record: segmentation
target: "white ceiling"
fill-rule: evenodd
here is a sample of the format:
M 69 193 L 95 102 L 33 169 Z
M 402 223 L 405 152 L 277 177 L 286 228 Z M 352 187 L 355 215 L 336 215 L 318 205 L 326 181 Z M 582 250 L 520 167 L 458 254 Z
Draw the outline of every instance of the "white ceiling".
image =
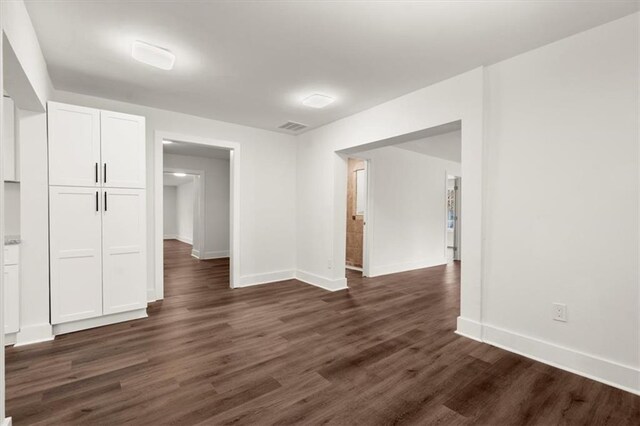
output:
M 228 160 L 230 159 L 230 151 L 226 149 L 217 148 L 200 144 L 179 142 L 174 140 L 172 144 L 163 144 L 163 152 L 166 154 L 171 154 L 191 156 L 197 157 L 212 158 Z
M 163 186 L 177 186 L 193 181 L 194 177 L 192 175 L 188 175 L 183 177 L 176 176 L 171 173 L 165 172 L 163 176 Z
M 461 130 L 457 130 L 452 132 L 437 135 L 404 143 L 395 146 L 395 147 L 434 157 L 456 162 L 461 164 Z
M 416 2 L 388 1 L 240 1 L 236 2 L 64 1 L 27 1 L 27 7 L 35 27 L 56 89 L 74 91 L 273 130 L 290 120 L 316 127 L 482 65 L 490 64 L 634 12 L 640 7 L 637 1 L 430 1 Z M 137 39 L 168 48 L 177 55 L 174 71 L 162 71 L 134 61 L 130 56 L 131 43 Z M 301 98 L 315 92 L 335 96 L 336 102 L 322 111 L 300 105 Z

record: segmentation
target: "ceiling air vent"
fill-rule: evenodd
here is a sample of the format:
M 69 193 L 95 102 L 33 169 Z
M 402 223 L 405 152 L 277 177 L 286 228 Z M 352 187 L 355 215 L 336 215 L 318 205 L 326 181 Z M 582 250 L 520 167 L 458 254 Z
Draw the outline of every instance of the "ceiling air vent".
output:
M 305 129 L 307 126 L 303 124 L 290 121 L 278 127 L 280 129 L 288 130 L 294 132 L 296 132 Z

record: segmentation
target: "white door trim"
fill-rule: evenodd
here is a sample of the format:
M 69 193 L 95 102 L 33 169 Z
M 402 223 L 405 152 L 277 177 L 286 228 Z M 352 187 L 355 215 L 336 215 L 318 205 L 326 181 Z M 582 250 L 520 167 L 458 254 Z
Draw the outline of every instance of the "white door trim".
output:
M 370 263 L 372 249 L 373 233 L 368 230 L 373 230 L 373 209 L 372 170 L 372 160 L 368 159 L 363 159 L 367 182 L 366 189 L 367 193 L 366 196 L 367 201 L 364 215 L 363 238 L 363 264 L 362 273 L 363 277 L 370 277 Z
M 154 137 L 154 204 L 153 208 L 155 221 L 154 226 L 154 277 L 155 300 L 164 299 L 163 229 L 163 174 L 164 170 L 163 161 L 163 139 L 205 145 L 230 150 L 230 288 L 239 287 L 240 271 L 240 234 L 239 230 L 240 220 L 240 178 L 241 148 L 240 143 L 162 131 L 156 131 Z

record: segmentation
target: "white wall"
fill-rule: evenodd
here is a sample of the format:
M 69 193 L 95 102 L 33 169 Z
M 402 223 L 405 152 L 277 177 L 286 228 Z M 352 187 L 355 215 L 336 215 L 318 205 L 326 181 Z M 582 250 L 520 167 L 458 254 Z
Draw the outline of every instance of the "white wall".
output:
M 205 235 L 204 254 L 195 253 L 198 257 L 205 258 L 225 257 L 229 255 L 230 229 L 230 160 L 222 159 L 169 154 L 164 154 L 164 167 L 172 169 L 195 170 L 204 172 L 205 192 L 205 212 L 204 231 Z
M 298 158 L 298 267 L 326 280 L 339 281 L 343 272 L 331 270 L 331 260 L 343 258 L 342 188 L 339 177 L 344 175 L 344 165 L 334 151 L 366 144 L 462 118 L 462 240 L 462 299 L 457 331 L 635 392 L 640 392 L 638 258 L 638 221 L 639 63 L 638 13 L 486 68 L 458 76 L 299 136 Z M 551 303 L 567 302 L 570 322 L 562 323 L 551 320 Z
M 629 388 L 638 379 L 639 347 L 638 237 L 639 55 L 638 15 L 636 14 L 491 66 L 487 69 L 489 118 L 487 156 L 486 251 L 483 320 L 487 325 L 546 342 L 636 369 L 635 377 L 630 370 L 620 369 L 627 379 L 618 379 Z M 569 322 L 563 323 L 550 320 L 552 302 L 567 303 Z M 491 330 L 491 338 L 503 343 L 505 338 L 499 330 Z
M 194 209 L 196 193 L 195 188 L 195 184 L 193 180 L 190 181 L 177 186 L 176 197 L 177 238 L 178 239 L 189 244 L 193 244 L 194 232 Z
M 165 185 L 163 188 L 163 223 L 164 239 L 173 239 L 177 237 L 177 187 Z
M 155 255 L 153 236 L 155 228 L 154 215 L 154 140 L 156 130 L 240 143 L 242 151 L 240 169 L 240 257 L 239 261 L 241 283 L 245 285 L 294 277 L 296 265 L 296 237 L 295 233 L 296 209 L 296 143 L 294 137 L 284 134 L 127 103 L 67 92 L 57 91 L 54 100 L 79 105 L 146 116 L 147 160 L 147 186 L 148 286 L 151 299 L 155 293 L 154 261 Z
M 45 60 L 42 54 L 38 40 L 30 18 L 22 0 L 4 1 L 0 3 L 3 23 L 3 33 L 10 45 L 4 45 L 7 61 L 4 70 L 6 80 L 4 89 L 11 95 L 18 107 L 35 111 L 45 111 L 46 102 L 53 91 Z
M 461 164 L 394 147 L 386 147 L 361 153 L 359 157 L 370 159 L 371 190 L 373 197 L 369 212 L 372 216 L 368 223 L 367 233 L 370 243 L 370 277 L 439 265 L 447 263 L 445 234 L 446 226 L 446 173 L 459 174 Z
M 20 331 L 17 336 L 18 344 L 51 339 L 51 326 L 49 322 L 49 263 L 43 259 L 49 259 L 48 232 L 48 184 L 47 133 L 45 113 L 17 110 L 19 130 L 20 158 L 21 177 L 20 206 L 21 215 L 20 276 Z
M 15 182 L 4 182 L 4 199 L 5 203 L 4 214 L 4 219 L 5 235 L 20 235 L 20 184 Z

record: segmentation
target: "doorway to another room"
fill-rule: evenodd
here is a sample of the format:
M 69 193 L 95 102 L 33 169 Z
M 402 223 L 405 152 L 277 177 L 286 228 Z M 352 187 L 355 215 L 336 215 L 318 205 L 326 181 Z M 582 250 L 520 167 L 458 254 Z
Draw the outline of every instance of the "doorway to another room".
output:
M 365 265 L 365 243 L 367 199 L 368 195 L 367 190 L 367 161 L 355 158 L 348 158 L 347 187 L 347 205 L 346 254 L 345 265 L 347 272 L 350 276 L 367 276 Z
M 195 179 L 199 179 L 199 175 L 190 174 L 182 172 L 173 172 L 165 170 L 163 184 L 163 205 L 164 221 L 163 226 L 164 236 L 164 240 L 176 240 L 185 244 L 192 246 L 192 253 L 200 243 L 199 239 L 195 237 L 199 230 L 199 197 L 197 193 L 199 183 Z
M 346 219 L 345 276 L 349 286 L 366 282 L 366 277 L 376 277 L 434 267 L 443 267 L 451 263 L 452 268 L 459 268 L 460 252 L 460 185 L 462 173 L 461 148 L 461 122 L 459 121 L 379 143 L 368 144 L 339 153 L 346 167 Z
M 460 209 L 461 205 L 461 177 L 448 174 L 446 182 L 446 238 L 446 257 L 449 263 L 455 261 L 460 261 L 461 246 L 461 220 L 460 222 L 461 213 Z
M 234 163 L 238 157 L 232 148 L 196 142 L 185 142 L 178 138 L 163 137 L 160 141 L 162 151 L 157 152 L 161 160 L 161 205 L 156 205 L 156 211 L 159 215 L 161 228 L 156 227 L 156 233 L 160 232 L 159 236 L 162 271 L 161 280 L 156 282 L 156 299 L 195 292 L 208 288 L 233 288 L 234 222 L 233 203 L 235 199 L 234 183 L 235 173 Z

